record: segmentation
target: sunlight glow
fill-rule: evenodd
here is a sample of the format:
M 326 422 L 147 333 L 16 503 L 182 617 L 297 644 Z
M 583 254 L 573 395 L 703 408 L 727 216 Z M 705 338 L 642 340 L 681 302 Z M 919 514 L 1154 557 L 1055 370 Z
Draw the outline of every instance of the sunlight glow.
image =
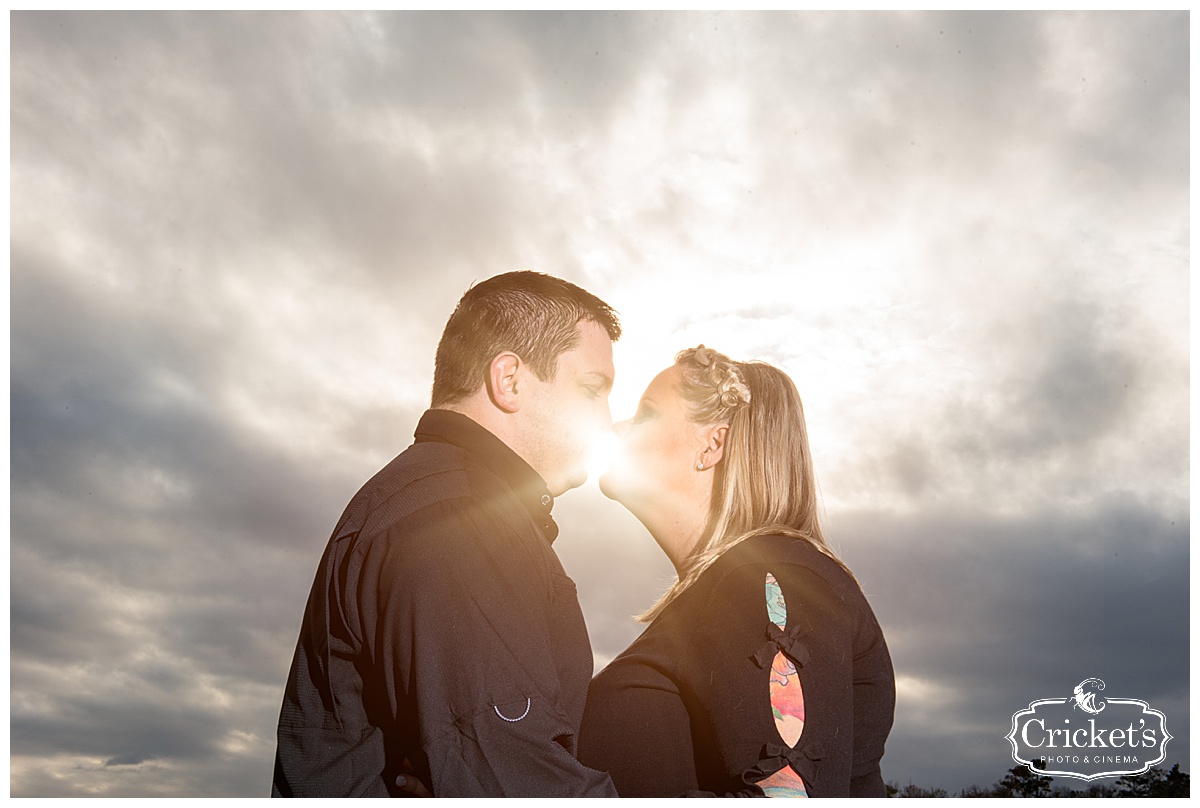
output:
M 614 433 L 605 431 L 597 434 L 592 443 L 586 467 L 589 481 L 598 481 L 599 476 L 610 466 L 616 454 L 619 445 L 619 441 Z

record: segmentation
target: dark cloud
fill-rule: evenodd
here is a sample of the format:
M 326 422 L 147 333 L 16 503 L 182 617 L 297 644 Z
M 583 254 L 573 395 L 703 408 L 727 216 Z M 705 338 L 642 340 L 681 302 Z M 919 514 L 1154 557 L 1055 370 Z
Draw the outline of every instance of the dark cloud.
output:
M 230 723 L 231 716 L 220 714 L 211 707 L 173 703 L 173 697 L 103 698 L 57 694 L 54 713 L 44 712 L 31 716 L 14 709 L 11 724 L 13 740 L 23 754 L 82 754 L 108 760 L 118 758 L 129 766 L 137 756 L 143 761 L 155 756 L 182 759 L 202 757 L 214 753 L 213 742 Z
M 1131 410 L 1153 389 L 1145 377 L 1151 372 L 1135 344 L 1123 338 L 1118 325 L 1097 300 L 1084 298 L 1087 289 L 1079 289 L 1080 296 L 1061 300 L 1035 300 L 994 325 L 990 337 L 997 347 L 996 406 L 987 412 L 987 423 L 972 427 L 975 434 L 985 433 L 990 423 L 996 431 L 985 452 L 992 458 L 1015 455 L 1019 458 L 1066 449 L 1076 455 L 1126 424 Z
M 908 516 L 878 513 L 834 514 L 830 531 L 860 580 L 885 631 L 901 683 L 896 726 L 885 762 L 885 776 L 956 790 L 972 784 L 987 786 L 999 779 L 1012 761 L 1006 740 L 1012 714 L 1035 699 L 1059 697 L 1090 675 L 1104 679 L 1109 693 L 1145 700 L 1161 709 L 1171 706 L 1172 760 L 1188 760 L 1190 653 L 1188 514 L 1185 506 L 1166 514 L 1135 500 L 1117 497 L 1084 512 L 1052 511 L 1009 517 L 930 511 Z
M 1139 392 L 1145 390 L 1141 358 L 1130 348 L 1114 339 L 1095 308 L 1074 301 L 1042 313 L 1026 326 L 1037 336 L 1041 350 L 1024 352 L 1023 361 L 1030 363 L 1022 374 L 1011 380 L 1012 399 L 1003 406 L 1014 416 L 1016 432 L 1004 443 L 1017 451 L 1029 451 L 1035 447 L 1052 450 L 1063 444 L 1073 444 L 1101 438 L 1125 422 Z

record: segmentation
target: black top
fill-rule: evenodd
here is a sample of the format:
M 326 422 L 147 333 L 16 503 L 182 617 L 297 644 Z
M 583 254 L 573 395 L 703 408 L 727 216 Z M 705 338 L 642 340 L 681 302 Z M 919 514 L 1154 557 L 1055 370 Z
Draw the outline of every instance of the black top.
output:
M 383 796 L 399 793 L 394 784 L 406 757 L 435 796 L 612 796 L 608 776 L 583 767 L 573 756 L 592 665 L 592 655 L 575 588 L 550 546 L 558 531 L 550 514 L 553 501 L 541 477 L 499 439 L 464 415 L 430 409 L 418 424 L 415 443 L 378 473 L 353 497 L 330 539 L 313 583 L 282 705 L 272 792 L 277 796 Z
M 649 625 L 640 637 L 593 680 L 581 731 L 580 758 L 586 765 L 609 772 L 621 796 L 669 796 L 689 792 L 762 794 L 754 783 L 788 765 L 799 774 L 810 796 L 886 795 L 879 764 L 893 719 L 895 695 L 892 663 L 880 628 L 857 583 L 836 563 L 805 541 L 781 536 L 760 536 L 746 540 L 727 551 Z M 787 746 L 776 727 L 769 682 L 780 661 L 797 670 L 803 691 L 804 728 L 794 748 Z M 786 629 L 781 631 L 768 619 L 766 574 L 773 574 L 786 602 Z

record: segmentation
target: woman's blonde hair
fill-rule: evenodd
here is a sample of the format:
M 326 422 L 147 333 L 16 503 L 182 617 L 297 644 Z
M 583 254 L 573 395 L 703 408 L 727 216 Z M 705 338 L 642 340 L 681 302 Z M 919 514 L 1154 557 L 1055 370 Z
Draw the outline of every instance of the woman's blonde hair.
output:
M 757 535 L 778 534 L 802 538 L 850 572 L 828 547 L 818 519 L 818 499 L 801 398 L 789 376 L 763 361 L 740 363 L 702 345 L 679 353 L 675 362 L 682 372 L 679 392 L 690 420 L 702 426 L 728 422 L 723 459 L 716 467 L 712 498 L 706 529 L 676 583 L 638 621 L 649 622 L 686 589 L 722 554 L 742 541 Z

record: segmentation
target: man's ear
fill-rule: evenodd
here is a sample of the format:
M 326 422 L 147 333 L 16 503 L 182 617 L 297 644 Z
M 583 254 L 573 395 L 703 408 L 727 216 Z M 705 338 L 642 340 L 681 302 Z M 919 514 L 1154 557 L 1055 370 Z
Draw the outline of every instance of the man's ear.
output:
M 520 391 L 518 387 L 518 371 L 522 366 L 521 358 L 511 352 L 504 352 L 496 356 L 490 363 L 487 381 L 489 398 L 502 412 L 515 413 L 520 409 Z
M 707 466 L 714 466 L 722 459 L 728 431 L 728 424 L 720 423 L 705 428 L 705 458 Z

